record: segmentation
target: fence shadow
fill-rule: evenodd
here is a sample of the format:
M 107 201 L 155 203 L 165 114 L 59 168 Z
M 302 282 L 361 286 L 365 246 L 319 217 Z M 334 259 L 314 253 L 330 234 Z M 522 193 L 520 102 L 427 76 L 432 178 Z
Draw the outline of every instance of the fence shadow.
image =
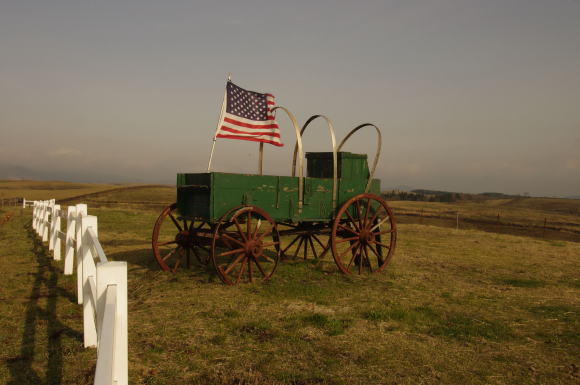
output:
M 11 374 L 10 385 L 36 384 L 58 385 L 62 383 L 63 369 L 62 335 L 77 340 L 81 345 L 83 340 L 82 333 L 72 329 L 65 325 L 58 319 L 57 306 L 58 299 L 63 297 L 70 301 L 76 302 L 74 295 L 58 286 L 58 280 L 62 272 L 51 263 L 51 259 L 48 249 L 35 234 L 30 225 L 24 225 L 33 245 L 31 250 L 38 264 L 38 269 L 34 275 L 34 280 L 28 302 L 26 307 L 25 322 L 20 354 L 7 362 Z M 39 338 L 37 330 L 41 322 L 47 322 L 47 366 L 46 377 L 44 381 L 32 366 L 36 352 L 36 345 Z M 46 307 L 39 305 L 40 298 L 46 298 Z

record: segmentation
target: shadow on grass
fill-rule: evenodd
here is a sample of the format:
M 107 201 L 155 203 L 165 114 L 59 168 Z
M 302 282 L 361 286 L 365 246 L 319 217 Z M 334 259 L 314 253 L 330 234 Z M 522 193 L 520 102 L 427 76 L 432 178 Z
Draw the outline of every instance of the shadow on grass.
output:
M 151 274 L 165 274 L 173 279 L 181 278 L 185 275 L 200 282 L 216 282 L 220 280 L 211 261 L 206 265 L 202 265 L 192 256 L 189 269 L 183 264 L 179 268 L 176 273 L 162 270 L 156 260 L 154 256 L 151 248 L 142 248 L 107 254 L 109 259 L 117 261 L 125 261 L 132 265 L 141 267 L 149 270 Z
M 36 259 L 38 267 L 27 306 L 20 355 L 9 360 L 8 364 L 12 377 L 8 384 L 14 385 L 33 384 L 61 384 L 62 380 L 63 360 L 63 352 L 61 338 L 63 334 L 82 343 L 82 334 L 66 326 L 58 319 L 57 310 L 57 304 L 59 297 L 64 297 L 69 301 L 77 302 L 72 294 L 58 287 L 58 278 L 62 272 L 56 267 L 52 265 L 47 249 L 42 242 L 34 233 L 29 224 L 24 227 L 33 243 L 32 252 Z M 37 329 L 42 322 L 46 322 L 48 339 L 47 352 L 48 359 L 47 364 L 46 378 L 44 382 L 32 366 L 34 359 L 37 340 Z M 39 306 L 39 298 L 46 298 L 46 307 Z

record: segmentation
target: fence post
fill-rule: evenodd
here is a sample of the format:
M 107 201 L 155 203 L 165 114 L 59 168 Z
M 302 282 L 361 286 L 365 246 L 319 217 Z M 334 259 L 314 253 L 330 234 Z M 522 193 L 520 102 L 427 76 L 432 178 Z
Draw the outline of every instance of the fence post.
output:
M 113 371 L 112 375 L 114 383 L 118 385 L 126 385 L 128 381 L 128 327 L 127 323 L 128 319 L 127 300 L 127 263 L 120 260 L 97 264 L 97 292 L 99 321 L 97 319 L 99 330 L 99 343 L 101 337 L 102 317 L 104 314 L 104 306 L 106 299 L 107 288 L 111 286 L 116 286 L 116 317 L 114 330 Z
M 54 250 L 55 236 L 57 235 L 55 229 L 56 231 L 56 219 L 59 214 L 56 207 L 57 205 L 53 204 L 51 208 L 51 213 L 49 231 L 49 251 L 50 251 Z
M 26 199 L 24 198 L 22 198 L 22 208 L 26 208 Z
M 39 233 L 39 223 L 38 219 L 40 214 L 40 201 L 35 201 L 34 220 L 34 229 L 36 234 L 38 235 Z
M 61 261 L 61 241 L 60 234 L 61 226 L 60 205 L 54 205 L 54 217 L 55 217 L 54 221 L 53 244 L 54 260 Z
M 35 202 L 33 203 L 32 214 L 32 229 L 36 231 L 36 215 L 37 203 Z
M 97 217 L 88 215 L 81 217 L 82 246 L 81 250 L 82 260 L 82 275 L 83 297 L 83 317 L 84 347 L 97 347 L 97 334 L 95 321 L 96 309 L 93 307 L 97 304 L 90 300 L 93 299 L 96 301 L 96 292 L 93 291 L 92 282 L 96 283 L 96 269 L 90 236 L 87 230 L 90 226 L 97 234 Z
M 40 201 L 39 204 L 37 220 L 37 232 L 38 236 L 42 237 L 42 221 L 44 217 L 44 201 Z
M 44 224 L 42 237 L 42 241 L 44 242 L 48 242 L 49 240 L 50 223 L 50 219 L 49 219 L 52 214 L 54 204 L 52 200 L 47 202 L 44 218 Z
M 75 250 L 74 245 L 75 235 L 76 227 L 75 229 L 76 217 L 76 206 L 68 206 L 67 211 L 67 223 L 66 232 L 65 251 L 64 274 L 67 275 L 72 275 L 73 271 L 74 256 Z
M 77 204 L 76 207 L 75 233 L 76 243 L 76 248 L 75 252 L 76 258 L 77 280 L 77 298 L 78 304 L 83 304 L 83 300 L 82 259 L 82 232 L 81 225 L 82 217 L 87 215 L 87 204 Z

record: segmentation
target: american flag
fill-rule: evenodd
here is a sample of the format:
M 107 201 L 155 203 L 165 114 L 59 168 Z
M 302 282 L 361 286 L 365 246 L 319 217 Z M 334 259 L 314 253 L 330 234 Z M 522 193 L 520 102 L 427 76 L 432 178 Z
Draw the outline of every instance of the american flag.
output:
M 245 90 L 229 81 L 226 88 L 225 109 L 220 119 L 219 128 L 216 137 L 269 143 L 278 146 L 283 146 L 280 137 L 279 127 L 272 112 L 275 105 L 274 96 L 268 93 L 264 94 Z

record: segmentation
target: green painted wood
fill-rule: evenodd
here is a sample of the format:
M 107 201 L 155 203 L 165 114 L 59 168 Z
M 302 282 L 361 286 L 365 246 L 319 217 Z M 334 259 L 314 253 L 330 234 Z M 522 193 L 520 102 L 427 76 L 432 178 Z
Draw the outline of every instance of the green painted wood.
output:
M 224 173 L 214 172 L 209 173 L 177 174 L 177 195 L 178 211 L 181 216 L 190 219 L 195 218 L 215 223 L 231 208 L 241 205 L 255 205 L 265 210 L 276 222 L 328 221 L 332 219 L 334 213 L 332 209 L 332 153 L 322 153 L 322 156 L 309 158 L 309 162 L 315 160 L 321 168 L 328 167 L 328 158 L 326 154 L 330 154 L 330 177 L 305 177 L 304 182 L 303 210 L 300 214 L 298 207 L 298 177 Z M 346 156 L 340 156 L 341 177 L 338 184 L 338 198 L 336 210 L 347 200 L 355 195 L 363 193 L 368 176 L 368 168 L 365 156 L 351 156 L 356 154 L 346 153 Z M 370 192 L 380 194 L 380 181 L 374 178 Z

